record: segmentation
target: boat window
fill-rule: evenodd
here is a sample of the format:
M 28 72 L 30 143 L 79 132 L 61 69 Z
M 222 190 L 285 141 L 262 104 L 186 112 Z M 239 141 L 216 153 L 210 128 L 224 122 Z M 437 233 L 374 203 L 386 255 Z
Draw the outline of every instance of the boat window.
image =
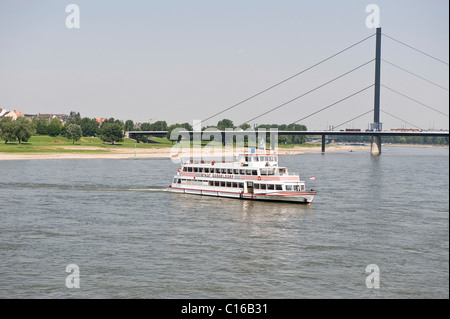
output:
M 276 190 L 280 190 L 281 191 L 283 189 L 282 186 L 283 185 L 276 185 Z
M 241 169 L 240 171 L 240 175 L 245 175 L 245 170 Z
M 257 156 L 255 156 L 254 159 L 255 162 L 259 162 L 259 157 Z
M 219 181 L 215 181 L 215 186 L 220 186 L 220 182 Z
M 192 172 L 192 167 L 188 167 L 187 170 L 188 168 L 188 172 Z
M 235 188 L 237 188 L 238 185 L 235 181 L 233 184 L 232 182 L 232 187 Z
M 209 168 L 205 168 L 204 171 L 205 173 L 209 173 L 210 169 L 209 171 Z
M 251 170 L 246 170 L 246 175 L 252 175 Z
M 214 186 L 214 182 L 213 181 L 209 181 L 208 185 L 210 186 Z
M 226 183 L 224 182 L 219 183 L 222 184 L 219 186 L 224 187 L 226 186 Z
M 292 191 L 292 185 L 286 185 L 286 191 Z
M 234 173 L 235 175 L 239 175 L 239 170 L 238 169 L 234 169 Z
M 260 184 L 255 184 L 255 189 L 260 189 Z
M 253 182 L 248 182 L 247 185 L 249 188 L 253 188 Z
M 268 190 L 274 190 L 275 189 L 274 185 L 270 184 L 268 186 Z
M 177 183 L 177 179 L 175 178 L 173 181 L 173 183 Z
M 186 172 L 187 171 L 187 167 L 183 167 L 183 172 Z
M 215 171 L 216 174 L 220 174 L 220 169 L 218 168 L 216 168 Z
M 244 183 L 239 183 L 239 188 L 244 188 Z
M 233 174 L 233 170 L 232 169 L 228 169 L 227 172 L 227 174 L 231 174 L 229 175 Z
M 260 187 L 261 190 L 266 190 L 267 186 L 266 184 L 261 184 Z
M 245 162 L 248 162 L 249 160 L 248 156 L 245 157 Z
M 253 170 L 252 173 L 253 176 L 257 176 L 258 175 L 258 171 L 257 170 Z
M 231 188 L 232 187 L 232 183 L 231 182 L 227 182 L 227 183 L 226 187 L 230 187 Z
M 294 191 L 298 191 L 299 190 L 299 186 L 298 185 L 294 185 L 293 187 Z
M 305 185 L 301 185 L 301 191 L 304 191 L 305 189 Z
M 182 179 L 182 183 L 185 184 L 186 183 L 186 179 Z
M 194 172 L 198 173 L 199 171 L 198 167 L 195 167 L 194 170 Z

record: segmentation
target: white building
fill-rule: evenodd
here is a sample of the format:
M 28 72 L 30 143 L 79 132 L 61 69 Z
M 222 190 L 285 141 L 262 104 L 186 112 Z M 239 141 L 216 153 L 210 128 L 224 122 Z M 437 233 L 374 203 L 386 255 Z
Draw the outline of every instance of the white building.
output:
M 0 120 L 3 116 L 4 117 L 5 114 L 9 112 L 5 109 L 0 108 Z

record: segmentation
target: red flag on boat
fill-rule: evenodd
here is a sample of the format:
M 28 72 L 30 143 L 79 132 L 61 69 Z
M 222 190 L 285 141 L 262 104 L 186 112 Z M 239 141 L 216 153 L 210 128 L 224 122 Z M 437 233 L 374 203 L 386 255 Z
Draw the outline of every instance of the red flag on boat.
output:
M 315 176 L 311 176 L 310 178 L 311 180 L 315 180 Z

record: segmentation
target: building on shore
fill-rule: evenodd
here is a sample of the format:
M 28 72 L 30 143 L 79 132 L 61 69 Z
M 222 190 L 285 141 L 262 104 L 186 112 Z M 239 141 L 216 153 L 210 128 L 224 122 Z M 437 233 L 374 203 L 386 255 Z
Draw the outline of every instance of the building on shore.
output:
M 6 113 L 7 113 L 9 112 L 5 109 L 0 108 L 0 119 L 3 118 Z
M 21 112 L 16 110 L 12 110 L 14 111 L 7 112 L 1 117 L 9 117 L 13 119 L 13 120 L 17 120 L 17 118 L 22 117 L 24 117 L 24 114 Z

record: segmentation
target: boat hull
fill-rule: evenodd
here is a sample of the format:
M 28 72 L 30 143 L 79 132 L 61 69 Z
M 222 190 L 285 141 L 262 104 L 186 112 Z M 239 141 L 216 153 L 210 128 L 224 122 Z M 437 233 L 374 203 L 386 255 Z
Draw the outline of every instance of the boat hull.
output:
M 218 197 L 239 199 L 250 200 L 271 201 L 278 202 L 297 203 L 302 204 L 311 204 L 317 192 L 312 191 L 310 192 L 304 192 L 288 193 L 284 192 L 268 194 L 259 194 L 245 193 L 229 192 L 209 190 L 190 189 L 171 187 L 167 187 L 167 191 L 175 193 L 179 193 L 193 195 L 198 195 Z

